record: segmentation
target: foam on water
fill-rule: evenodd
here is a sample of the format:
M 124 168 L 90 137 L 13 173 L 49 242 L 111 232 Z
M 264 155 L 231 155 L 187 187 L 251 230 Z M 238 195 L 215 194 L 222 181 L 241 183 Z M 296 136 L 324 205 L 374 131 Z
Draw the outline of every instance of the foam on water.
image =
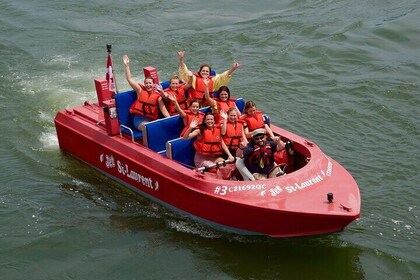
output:
M 215 231 L 209 228 L 199 224 L 184 220 L 167 220 L 166 223 L 167 224 L 169 228 L 174 229 L 179 232 L 187 233 L 197 235 L 206 238 L 214 239 L 223 236 L 220 232 Z
M 58 148 L 59 147 L 58 143 L 58 139 L 56 134 L 54 130 L 53 132 L 42 132 L 39 140 L 42 144 L 44 149 L 49 149 L 54 150 Z

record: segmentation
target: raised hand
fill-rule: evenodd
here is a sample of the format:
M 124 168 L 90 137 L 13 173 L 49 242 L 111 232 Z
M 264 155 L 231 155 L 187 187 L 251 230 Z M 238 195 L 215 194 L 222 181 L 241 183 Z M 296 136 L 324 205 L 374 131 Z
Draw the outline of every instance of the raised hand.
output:
M 177 51 L 177 55 L 180 61 L 183 61 L 185 55 L 185 51 Z
M 232 65 L 233 70 L 235 70 L 240 67 L 240 63 L 235 60 L 234 59 L 233 67 Z
M 177 100 L 176 96 L 172 93 L 171 92 L 168 96 L 168 100 L 169 99 L 172 101 L 176 102 Z
M 228 71 L 228 73 L 229 75 L 233 73 L 236 69 L 240 67 L 240 63 L 238 63 L 235 59 L 232 66 Z
M 129 57 L 126 55 L 124 55 L 123 58 L 123 63 L 127 66 L 129 63 Z
M 156 91 L 162 92 L 163 91 L 163 87 L 159 84 L 155 84 L 154 87 Z
M 221 110 L 219 114 L 221 115 L 219 116 L 225 120 L 227 120 L 228 116 L 226 112 L 222 110 Z
M 190 126 L 191 129 L 195 129 L 198 125 L 198 118 L 196 117 L 191 121 Z

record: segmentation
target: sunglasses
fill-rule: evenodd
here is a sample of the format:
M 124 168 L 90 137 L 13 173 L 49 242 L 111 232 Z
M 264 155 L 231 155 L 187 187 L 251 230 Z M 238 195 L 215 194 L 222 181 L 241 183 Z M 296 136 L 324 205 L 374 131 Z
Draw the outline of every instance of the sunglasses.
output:
M 252 138 L 257 141 L 259 140 L 263 140 L 265 137 L 265 135 L 263 135 L 254 137 Z

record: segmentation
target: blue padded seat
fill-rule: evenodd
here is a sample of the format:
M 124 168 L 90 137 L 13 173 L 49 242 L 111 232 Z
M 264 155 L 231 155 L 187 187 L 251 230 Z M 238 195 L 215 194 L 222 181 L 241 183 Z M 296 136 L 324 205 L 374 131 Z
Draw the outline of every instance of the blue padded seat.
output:
M 166 142 L 166 154 L 168 158 L 172 159 L 181 163 L 182 164 L 192 168 L 194 167 L 194 160 L 195 150 L 193 146 L 194 139 L 185 140 L 181 138 L 177 138 Z M 245 102 L 243 98 L 239 98 L 236 100 L 236 104 L 239 110 L 243 110 Z M 205 113 L 210 111 L 210 107 L 206 107 L 199 110 Z
M 239 98 L 235 100 L 235 103 L 240 112 L 243 113 L 245 104 L 245 100 L 243 98 Z
M 265 114 L 263 115 L 265 123 L 269 126 L 270 126 L 271 122 L 270 123 L 270 119 L 268 115 Z
M 156 120 L 145 123 L 142 125 L 143 139 L 143 144 L 147 147 L 157 152 L 165 151 L 166 147 L 166 142 L 175 139 L 179 137 L 184 127 L 183 119 L 178 115 L 173 116 Z M 205 113 L 210 111 L 210 107 L 200 108 L 201 112 Z
M 177 115 L 144 123 L 142 128 L 143 134 L 143 144 L 147 147 L 157 152 L 165 151 L 166 147 L 166 142 L 179 137 L 182 130 L 184 126 L 182 118 L 178 115 Z
M 211 110 L 210 106 L 206 106 L 208 107 L 204 107 L 200 109 L 199 110 L 199 111 L 205 114 L 208 112 L 212 111 Z
M 194 161 L 195 150 L 193 146 L 193 141 L 194 143 L 195 139 L 196 138 L 192 139 L 185 140 L 181 138 L 176 138 L 178 139 L 171 140 L 166 143 L 166 153 L 168 158 L 172 159 L 181 163 L 182 164 L 192 168 L 195 166 Z
M 165 82 L 161 82 L 160 85 L 161 85 L 163 89 L 165 89 L 169 88 L 170 81 L 163 81 Z
M 115 94 L 115 99 L 118 116 L 120 127 L 120 131 L 126 134 L 131 135 L 130 129 L 132 130 L 134 139 L 138 139 L 142 137 L 142 132 L 135 128 L 133 124 L 133 114 L 130 113 L 129 110 L 133 102 L 137 99 L 137 95 L 135 91 L 131 90 L 132 91 L 128 91 L 121 93 Z

